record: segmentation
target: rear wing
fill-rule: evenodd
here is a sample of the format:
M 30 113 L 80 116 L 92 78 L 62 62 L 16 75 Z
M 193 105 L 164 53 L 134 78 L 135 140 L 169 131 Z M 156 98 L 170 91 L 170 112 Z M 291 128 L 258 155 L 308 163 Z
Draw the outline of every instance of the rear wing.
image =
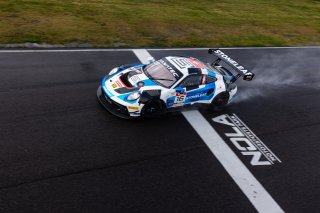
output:
M 219 49 L 209 49 L 207 53 L 212 54 L 219 58 L 211 64 L 218 65 L 221 60 L 224 62 L 236 71 L 239 74 L 235 77 L 238 78 L 243 75 L 243 79 L 247 81 L 251 81 L 255 75 L 254 73 L 250 72 L 242 66 L 237 62 L 231 58 Z

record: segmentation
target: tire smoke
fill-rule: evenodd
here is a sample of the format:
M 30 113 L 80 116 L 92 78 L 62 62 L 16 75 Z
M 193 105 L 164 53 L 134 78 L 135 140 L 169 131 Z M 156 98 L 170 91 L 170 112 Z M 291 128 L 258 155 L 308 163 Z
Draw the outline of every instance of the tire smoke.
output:
M 238 98 L 238 102 L 247 100 L 247 99 L 258 96 L 263 97 L 269 96 L 276 92 L 279 92 L 279 89 L 297 87 L 315 89 L 320 89 L 320 57 L 317 55 L 308 55 L 304 52 L 290 52 L 290 54 L 273 54 L 263 55 L 261 58 L 254 62 L 254 67 L 252 70 L 256 75 L 254 79 L 250 82 L 239 82 Z M 314 66 L 316 60 L 319 66 Z M 313 67 L 309 65 L 313 63 Z

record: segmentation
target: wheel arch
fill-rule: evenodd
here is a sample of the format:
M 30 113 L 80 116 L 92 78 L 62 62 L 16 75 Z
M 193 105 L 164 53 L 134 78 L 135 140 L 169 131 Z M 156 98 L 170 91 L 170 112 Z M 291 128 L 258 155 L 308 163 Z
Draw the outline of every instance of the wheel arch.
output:
M 160 95 L 161 97 L 161 90 L 146 90 L 142 92 L 139 100 L 139 103 L 145 104 L 151 101 L 157 101 L 161 100 Z

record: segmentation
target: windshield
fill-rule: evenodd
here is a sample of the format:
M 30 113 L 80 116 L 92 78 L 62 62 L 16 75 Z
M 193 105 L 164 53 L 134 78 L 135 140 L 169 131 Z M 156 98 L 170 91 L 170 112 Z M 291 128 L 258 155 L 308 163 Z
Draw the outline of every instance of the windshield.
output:
M 169 88 L 177 81 L 175 77 L 163 64 L 158 61 L 156 61 L 151 64 L 147 65 L 144 70 L 145 74 L 154 81 L 158 84 L 164 87 Z

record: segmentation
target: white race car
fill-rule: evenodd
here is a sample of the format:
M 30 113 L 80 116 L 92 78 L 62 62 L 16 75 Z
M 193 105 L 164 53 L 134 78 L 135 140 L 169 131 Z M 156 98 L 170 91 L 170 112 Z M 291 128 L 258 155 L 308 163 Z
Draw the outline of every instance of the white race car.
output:
M 111 70 L 109 74 L 103 77 L 101 84 L 97 91 L 98 100 L 111 113 L 122 118 L 131 119 L 159 115 L 170 111 L 179 109 L 184 106 L 196 104 L 205 104 L 215 108 L 225 106 L 232 101 L 237 91 L 237 87 L 235 82 L 241 75 L 246 80 L 252 80 L 254 75 L 234 60 L 218 49 L 209 49 L 209 53 L 215 55 L 217 58 L 213 63 L 209 64 L 192 57 L 168 56 L 156 61 L 152 61 L 148 64 L 144 64 L 122 65 Z M 227 66 L 221 66 L 221 61 L 224 61 Z M 237 72 L 234 76 L 230 70 Z

